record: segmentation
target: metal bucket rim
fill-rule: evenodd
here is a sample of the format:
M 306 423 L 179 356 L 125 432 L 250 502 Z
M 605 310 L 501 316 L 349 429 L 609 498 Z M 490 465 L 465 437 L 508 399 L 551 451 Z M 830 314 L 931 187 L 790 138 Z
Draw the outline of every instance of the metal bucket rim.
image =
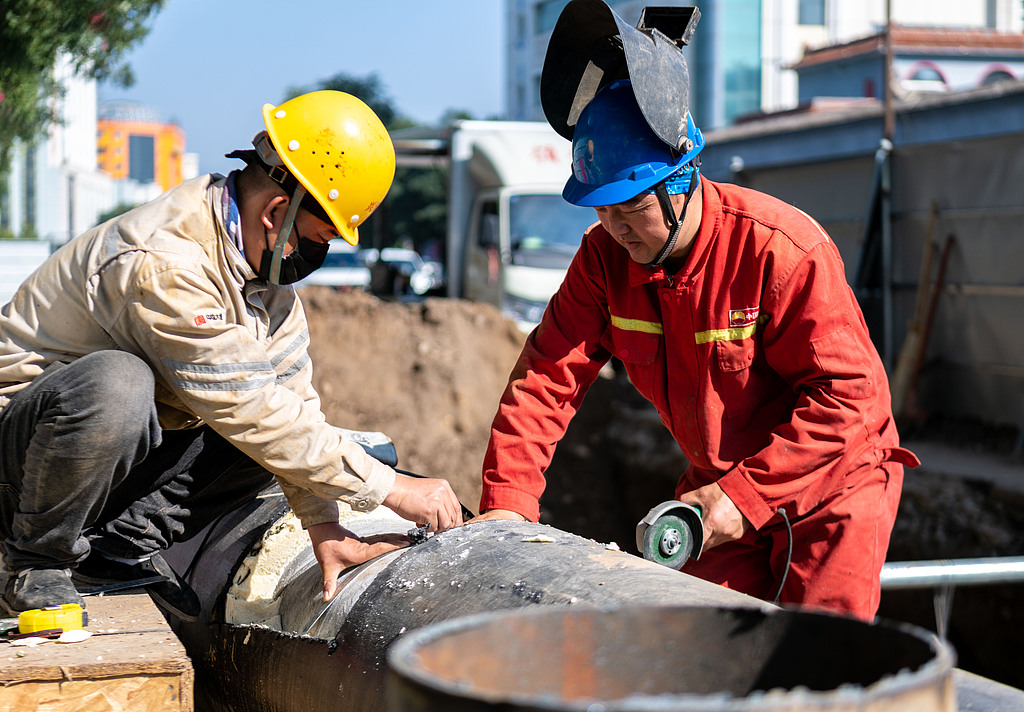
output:
M 550 695 L 505 692 L 498 695 L 476 691 L 471 694 L 454 683 L 424 673 L 410 661 L 419 648 L 448 634 L 487 624 L 500 618 L 549 616 L 568 612 L 611 613 L 624 611 L 624 607 L 580 607 L 574 610 L 558 607 L 546 607 L 492 611 L 440 621 L 409 632 L 393 643 L 386 654 L 389 672 L 418 687 L 464 700 L 477 700 L 491 703 L 504 702 L 518 708 L 564 712 L 660 712 L 691 709 L 704 711 L 720 709 L 724 712 L 752 712 L 778 710 L 781 698 L 806 708 L 846 702 L 855 696 L 861 704 L 888 696 L 897 686 L 901 692 L 924 687 L 945 676 L 951 680 L 956 657 L 952 646 L 932 632 L 910 623 L 877 618 L 869 623 L 846 615 L 825 611 L 810 611 L 786 606 L 697 606 L 682 605 L 630 606 L 628 610 L 683 610 L 748 611 L 765 615 L 787 615 L 799 617 L 828 617 L 892 629 L 909 635 L 927 644 L 935 656 L 914 670 L 901 669 L 864 687 L 850 682 L 830 691 L 818 691 L 799 687 L 789 690 L 758 691 L 741 699 L 728 693 L 637 695 L 610 700 L 552 700 Z

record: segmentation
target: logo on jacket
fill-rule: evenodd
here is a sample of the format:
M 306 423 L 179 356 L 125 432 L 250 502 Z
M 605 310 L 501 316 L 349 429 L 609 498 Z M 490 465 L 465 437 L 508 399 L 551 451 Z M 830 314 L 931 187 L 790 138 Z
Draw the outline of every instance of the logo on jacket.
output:
M 224 321 L 224 315 L 221 313 L 212 313 L 214 314 L 196 315 L 193 320 L 196 326 L 200 326 L 212 322 Z
M 749 308 L 733 309 L 729 311 L 729 324 L 730 328 L 750 326 L 756 322 L 759 314 L 759 307 L 747 307 Z

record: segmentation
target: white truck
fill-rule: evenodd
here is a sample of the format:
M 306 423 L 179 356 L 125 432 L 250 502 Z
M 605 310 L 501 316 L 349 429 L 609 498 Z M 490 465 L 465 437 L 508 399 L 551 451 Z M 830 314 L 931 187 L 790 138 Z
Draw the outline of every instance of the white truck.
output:
M 574 206 L 561 199 L 561 190 L 571 171 L 571 144 L 543 122 L 491 121 L 458 121 L 432 134 L 422 131 L 396 132 L 393 136 L 399 165 L 445 164 L 449 169 L 448 212 L 445 264 L 448 296 L 483 301 L 497 305 L 525 331 L 531 330 L 539 321 L 551 296 L 557 289 L 587 227 L 597 221 L 593 209 Z

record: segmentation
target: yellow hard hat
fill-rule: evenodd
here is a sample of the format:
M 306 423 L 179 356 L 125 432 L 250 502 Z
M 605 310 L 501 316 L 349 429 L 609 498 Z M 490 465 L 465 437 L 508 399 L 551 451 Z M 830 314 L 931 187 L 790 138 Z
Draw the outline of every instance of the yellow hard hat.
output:
M 340 91 L 324 90 L 298 96 L 276 107 L 269 104 L 263 106 L 264 123 L 276 153 L 287 169 L 316 201 L 345 240 L 354 246 L 358 241 L 358 227 L 380 204 L 391 186 L 395 170 L 395 151 L 388 132 L 376 114 L 361 99 Z

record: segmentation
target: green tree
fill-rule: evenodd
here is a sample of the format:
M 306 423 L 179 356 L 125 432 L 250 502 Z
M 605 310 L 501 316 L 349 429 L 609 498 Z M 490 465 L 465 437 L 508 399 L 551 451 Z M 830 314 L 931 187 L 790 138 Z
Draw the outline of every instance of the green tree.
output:
M 289 87 L 286 93 L 286 100 L 312 91 L 323 90 L 332 90 L 345 92 L 362 100 L 374 111 L 389 131 L 414 126 L 415 122 L 400 114 L 377 74 L 372 73 L 364 77 L 360 77 L 340 72 L 311 86 Z
M 86 76 L 128 85 L 133 81 L 130 69 L 121 61 L 124 52 L 148 33 L 146 20 L 163 5 L 163 0 L 120 0 L 116 2 L 101 0 L 4 0 L 0 8 L 0 181 L 7 173 L 11 148 L 16 138 L 31 144 L 56 118 L 54 99 L 61 97 L 62 90 L 53 73 L 58 57 L 67 56 L 73 67 Z

